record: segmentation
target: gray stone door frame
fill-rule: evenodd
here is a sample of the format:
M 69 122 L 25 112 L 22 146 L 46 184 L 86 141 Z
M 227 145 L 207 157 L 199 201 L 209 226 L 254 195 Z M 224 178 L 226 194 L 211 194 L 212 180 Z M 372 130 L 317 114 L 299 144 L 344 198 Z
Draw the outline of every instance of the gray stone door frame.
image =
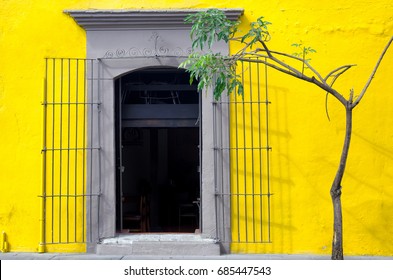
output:
M 177 67 L 190 54 L 191 44 L 189 36 L 190 27 L 184 24 L 184 17 L 199 10 L 131 11 L 127 10 L 113 11 L 91 10 L 76 11 L 64 11 L 76 20 L 78 24 L 86 30 L 87 42 L 87 57 L 96 59 L 95 67 L 88 68 L 88 76 L 97 81 L 97 86 L 93 89 L 93 93 L 101 98 L 100 115 L 100 137 L 101 161 L 99 166 L 92 166 L 88 168 L 98 168 L 101 176 L 100 183 L 97 190 L 100 194 L 100 201 L 97 206 L 99 215 L 96 221 L 87 219 L 87 223 L 93 223 L 86 228 L 93 228 L 93 243 L 88 246 L 88 251 L 94 251 L 99 240 L 116 236 L 116 204 L 115 117 L 114 82 L 116 78 L 127 73 L 148 67 L 166 66 Z M 213 134 L 214 130 L 214 104 L 210 90 L 201 97 L 201 144 L 202 148 L 201 157 L 201 236 L 206 238 L 219 239 L 222 232 L 229 236 L 230 226 L 230 215 L 229 206 L 223 221 L 217 222 L 218 217 L 216 201 L 217 176 L 215 168 L 214 150 L 215 146 Z M 226 166 L 219 182 L 229 194 L 229 166 Z M 224 10 L 229 18 L 235 20 L 243 13 L 242 9 Z M 222 53 L 228 53 L 228 44 L 217 44 L 212 47 Z M 221 116 L 228 119 L 229 113 L 220 111 Z M 229 245 L 223 246 L 224 251 L 228 251 Z M 229 162 L 229 155 L 223 162 Z M 95 142 L 94 137 L 88 141 Z M 89 178 L 94 182 L 96 178 Z

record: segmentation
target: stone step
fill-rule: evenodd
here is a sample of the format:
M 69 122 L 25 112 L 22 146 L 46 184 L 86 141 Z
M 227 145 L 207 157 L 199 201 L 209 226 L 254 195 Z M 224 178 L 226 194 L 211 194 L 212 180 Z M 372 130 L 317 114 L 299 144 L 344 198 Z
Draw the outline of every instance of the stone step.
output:
M 202 237 L 200 234 L 125 234 L 110 238 L 102 239 L 96 248 L 96 253 L 102 255 L 180 255 L 209 256 L 220 255 L 220 245 L 215 239 Z

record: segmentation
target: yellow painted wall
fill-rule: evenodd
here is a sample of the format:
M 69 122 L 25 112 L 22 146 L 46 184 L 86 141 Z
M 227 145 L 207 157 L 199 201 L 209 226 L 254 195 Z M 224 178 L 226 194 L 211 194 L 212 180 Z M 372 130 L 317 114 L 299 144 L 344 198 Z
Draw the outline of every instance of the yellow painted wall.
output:
M 86 50 L 85 32 L 68 16 L 61 12 L 66 9 L 137 9 L 199 8 L 212 7 L 211 1 L 187 0 L 146 1 L 106 0 L 87 1 L 0 0 L 0 9 L 0 231 L 6 231 L 10 251 L 37 251 L 39 240 L 39 196 L 41 184 L 42 113 L 41 107 L 45 57 L 84 57 Z M 330 184 L 335 173 L 343 140 L 344 125 L 342 108 L 331 97 L 329 101 L 330 123 L 326 117 L 324 110 L 324 93 L 316 88 L 270 70 L 269 77 L 271 106 L 270 112 L 271 144 L 273 148 L 271 160 L 272 216 L 272 243 L 261 245 L 233 244 L 233 252 L 248 253 L 300 253 L 329 254 L 332 234 L 332 210 L 329 193 Z M 359 93 L 383 47 L 393 33 L 393 5 L 390 0 L 306 1 L 275 0 L 262 2 L 223 0 L 213 4 L 218 8 L 245 8 L 245 13 L 242 19 L 246 24 L 261 15 L 273 23 L 271 27 L 272 38 L 271 46 L 278 50 L 292 52 L 291 44 L 301 40 L 318 51 L 312 58 L 312 64 L 324 74 L 341 64 L 354 63 L 358 66 L 346 74 L 346 78 L 336 86 L 347 94 L 352 87 Z M 393 255 L 393 221 L 392 217 L 393 209 L 393 111 L 390 106 L 393 102 L 393 82 L 391 78 L 393 71 L 393 50 L 389 51 L 364 100 L 354 111 L 354 130 L 347 171 L 343 181 L 344 252 L 349 255 Z M 84 247 L 54 248 L 49 250 L 81 251 Z

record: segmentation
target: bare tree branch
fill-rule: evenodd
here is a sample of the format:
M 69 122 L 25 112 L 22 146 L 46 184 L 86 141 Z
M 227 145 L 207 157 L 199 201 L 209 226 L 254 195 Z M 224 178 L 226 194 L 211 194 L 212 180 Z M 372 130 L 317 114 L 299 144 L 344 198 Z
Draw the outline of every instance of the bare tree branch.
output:
M 325 84 L 327 84 L 325 79 L 321 76 L 319 72 L 314 69 L 308 62 L 307 60 L 303 60 L 304 63 L 314 74 L 315 72 L 316 76 L 321 80 L 319 81 Z
M 393 36 L 392 36 L 382 52 L 371 74 L 363 89 L 360 93 L 360 94 L 353 103 L 352 105 L 352 109 L 353 108 L 358 105 L 361 100 L 365 94 L 371 82 L 374 77 L 377 70 L 385 54 L 393 41 Z
M 331 83 L 330 82 L 330 87 L 332 87 L 337 79 L 344 73 L 352 67 L 357 65 L 343 65 L 331 71 L 325 78 L 326 82 L 332 75 L 333 77 L 333 79 Z M 327 92 L 325 100 L 325 111 L 328 119 L 330 122 L 330 118 L 328 110 L 328 99 L 329 93 Z M 339 72 L 336 74 L 334 73 Z
M 278 60 L 282 66 L 281 67 L 277 65 L 264 61 L 255 59 L 247 58 L 242 58 L 241 60 L 245 61 L 261 63 L 266 65 L 281 72 L 302 80 L 309 82 L 319 87 L 332 95 L 345 106 L 347 104 L 347 100 L 338 92 L 327 84 L 320 81 L 313 76 L 311 77 L 304 75 L 300 72 L 295 69 L 297 73 L 293 73 L 293 72 L 286 69 L 286 68 L 290 69 L 294 69 L 281 61 L 277 59 L 273 60 L 274 61 Z M 267 58 L 272 59 L 271 57 L 267 57 Z
M 270 53 L 273 54 L 278 54 L 276 55 L 287 57 L 298 61 L 306 65 L 319 79 L 322 83 L 326 83 L 326 81 L 315 68 L 314 68 L 305 60 L 296 56 L 285 53 L 270 50 Z M 250 55 L 257 55 L 258 52 L 262 52 L 266 50 L 258 48 L 253 52 L 246 53 Z M 301 74 L 299 75 L 304 75 L 303 73 L 297 70 L 295 71 Z M 285 64 L 289 66 L 289 65 L 283 62 Z M 270 58 L 274 57 L 272 56 L 273 57 L 268 57 Z
M 331 71 L 325 78 L 326 82 L 330 77 L 330 76 L 334 76 L 335 77 L 333 82 L 331 83 L 331 87 L 332 86 L 335 80 L 342 74 L 351 68 L 352 67 L 357 65 L 354 64 L 350 64 L 352 65 L 344 65 L 337 68 Z M 337 74 L 333 75 L 335 73 L 339 71 L 339 70 L 343 70 Z
M 269 62 L 255 59 L 247 58 L 241 58 L 241 61 L 253 62 L 260 63 L 267 65 L 267 66 L 277 70 L 281 72 L 297 78 L 300 78 L 300 76 L 293 72 L 284 68 L 282 68 L 274 64 L 270 63 Z M 264 56 L 260 56 L 263 58 L 267 58 L 269 59 L 271 57 Z
M 292 72 L 293 76 L 298 77 L 300 78 L 303 74 L 298 70 L 295 68 L 283 62 L 272 55 L 271 56 L 259 54 L 257 53 L 250 52 L 244 54 L 257 57 L 266 58 L 272 60 L 278 64 L 282 67 L 287 69 Z M 270 53 L 274 53 L 276 52 L 270 51 Z M 265 50 L 259 49 L 260 51 L 264 51 Z M 272 65 L 274 65 L 273 63 Z
M 328 108 L 328 98 L 329 94 L 330 93 L 326 92 L 325 103 L 325 112 L 328 119 L 330 121 L 329 111 Z

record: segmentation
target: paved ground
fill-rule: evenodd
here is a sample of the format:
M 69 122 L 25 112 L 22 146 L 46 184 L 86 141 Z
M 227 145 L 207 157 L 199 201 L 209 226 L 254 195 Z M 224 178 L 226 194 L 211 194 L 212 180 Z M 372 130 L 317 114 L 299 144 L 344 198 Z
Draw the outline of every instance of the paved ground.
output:
M 329 260 L 331 256 L 313 255 L 278 255 L 263 254 L 258 255 L 250 254 L 234 254 L 215 256 L 164 256 L 156 255 L 152 256 L 146 255 L 141 256 L 135 255 L 108 255 L 86 254 L 78 254 L 60 253 L 56 254 L 52 253 L 46 253 L 42 254 L 34 253 L 18 253 L 11 252 L 7 253 L 0 253 L 0 260 L 162 260 L 169 260 L 173 259 L 186 260 L 228 260 L 245 260 L 249 259 L 258 260 Z M 344 259 L 351 260 L 393 260 L 393 256 L 388 257 L 362 256 L 348 256 Z

